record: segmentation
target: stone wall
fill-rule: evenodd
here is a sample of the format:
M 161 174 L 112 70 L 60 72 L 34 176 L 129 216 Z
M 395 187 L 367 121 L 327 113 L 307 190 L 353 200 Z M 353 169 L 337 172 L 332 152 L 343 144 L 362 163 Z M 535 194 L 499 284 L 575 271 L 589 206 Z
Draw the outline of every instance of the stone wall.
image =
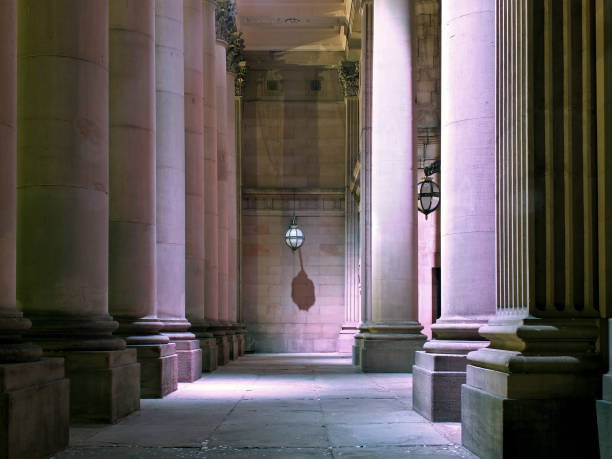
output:
M 249 331 L 251 349 L 258 352 L 334 352 L 337 348 L 337 340 L 344 314 L 344 147 L 345 123 L 344 102 L 335 67 L 292 62 L 282 53 L 253 53 L 248 55 L 249 73 L 244 95 L 242 177 L 243 191 L 242 234 L 242 317 Z M 303 248 L 293 253 L 282 241 L 294 209 L 306 237 Z M 320 59 L 315 56 L 314 62 L 328 61 L 331 57 L 327 54 Z

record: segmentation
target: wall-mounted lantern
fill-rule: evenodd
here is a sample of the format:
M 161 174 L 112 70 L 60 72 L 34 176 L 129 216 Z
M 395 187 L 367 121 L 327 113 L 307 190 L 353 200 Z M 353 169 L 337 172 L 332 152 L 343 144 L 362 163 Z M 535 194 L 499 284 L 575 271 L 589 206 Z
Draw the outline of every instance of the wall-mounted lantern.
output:
M 284 236 L 285 242 L 289 248 L 293 251 L 297 250 L 303 245 L 305 238 L 303 231 L 299 227 L 296 222 L 297 218 L 295 214 L 292 217 L 291 223 Z
M 428 214 L 434 211 L 438 208 L 440 201 L 440 189 L 438 184 L 432 180 L 429 176 L 439 172 L 440 165 L 438 160 L 430 166 L 424 169 L 426 175 L 417 185 L 417 204 L 418 210 L 424 214 L 426 219 L 427 219 Z

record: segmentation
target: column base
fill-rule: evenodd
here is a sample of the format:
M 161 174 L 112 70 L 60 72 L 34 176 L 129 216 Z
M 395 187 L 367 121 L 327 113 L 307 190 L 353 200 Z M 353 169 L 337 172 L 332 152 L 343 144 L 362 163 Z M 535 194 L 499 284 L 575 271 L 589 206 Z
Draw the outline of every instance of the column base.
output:
M 135 345 L 127 347 L 137 350 L 137 358 L 141 366 L 140 395 L 141 398 L 161 398 L 168 394 L 177 390 L 178 386 L 178 358 L 176 354 L 176 345 L 173 343 L 158 345 Z
M 212 372 L 216 370 L 218 366 L 218 350 L 216 340 L 210 333 L 210 337 L 199 337 L 201 350 L 202 350 L 202 372 Z
M 413 368 L 413 409 L 427 419 L 436 422 L 459 422 L 461 418 L 461 385 L 465 383 L 466 377 L 465 369 L 467 364 L 466 355 L 443 354 L 433 354 L 418 350 L 415 354 L 415 364 Z
M 526 393 L 524 398 L 518 394 L 521 390 L 553 391 L 558 390 L 553 381 L 564 377 L 557 374 L 523 374 L 511 375 L 499 371 L 467 365 L 467 383 L 462 386 L 461 414 L 462 430 L 462 445 L 483 459 L 524 457 L 529 458 L 554 457 L 598 457 L 597 428 L 593 399 L 584 397 L 559 397 L 552 393 L 550 397 L 537 397 Z M 487 384 L 499 389 L 518 391 L 517 395 L 511 397 L 494 393 L 481 387 Z M 578 375 L 575 379 L 577 394 L 584 384 L 591 385 L 590 381 L 580 383 Z M 512 381 L 514 375 L 518 381 Z
M 358 325 L 354 324 L 344 324 L 341 329 L 339 334 L 338 341 L 337 352 L 342 355 L 352 355 L 353 353 L 354 339 L 356 334 L 359 333 Z
M 64 376 L 64 360 L 59 358 L 51 358 L 33 362 L 22 363 L 0 364 L 0 458 L 32 458 L 45 457 L 65 448 L 69 441 L 70 382 Z
M 361 364 L 360 356 L 360 352 L 362 337 L 361 335 L 357 334 L 358 335 L 354 335 L 354 341 L 352 347 L 352 364 L 356 366 L 360 366 Z
M 137 352 L 132 349 L 110 351 L 72 351 L 63 353 L 66 367 L 66 374 L 70 381 L 70 401 L 71 423 L 113 423 L 133 412 L 140 409 L 140 387 L 141 367 L 137 360 Z
M 224 332 L 218 333 L 220 332 L 214 332 L 216 342 L 218 351 L 217 360 L 217 365 L 220 366 L 226 365 L 230 360 L 230 347 L 228 339 Z
M 414 352 L 422 349 L 427 336 L 419 334 L 389 334 L 363 333 L 359 342 L 359 363 L 360 367 L 363 372 L 403 372 L 410 373 L 414 364 L 415 359 Z
M 598 429 L 599 435 L 599 440 L 600 458 L 612 458 L 612 402 L 605 400 L 598 400 L 596 403 Z
M 230 348 L 230 360 L 237 360 L 239 357 L 239 340 L 237 330 L 232 330 L 227 334 L 228 341 Z
M 202 352 L 199 340 L 195 340 L 187 340 L 175 341 L 178 360 L 178 382 L 194 382 L 202 376 Z
M 246 332 L 242 331 L 237 335 L 238 338 L 239 356 L 241 356 L 245 355 L 246 351 Z

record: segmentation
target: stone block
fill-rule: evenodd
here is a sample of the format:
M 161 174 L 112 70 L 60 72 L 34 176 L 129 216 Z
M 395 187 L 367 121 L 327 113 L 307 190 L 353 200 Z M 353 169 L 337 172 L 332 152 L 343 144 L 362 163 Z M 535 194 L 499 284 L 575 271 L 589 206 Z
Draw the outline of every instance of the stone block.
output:
M 141 367 L 137 360 L 137 355 L 135 349 L 127 349 L 114 351 L 77 351 L 64 353 L 66 368 L 66 374 L 70 381 L 70 423 L 113 423 L 133 412 L 140 409 L 140 387 Z
M 241 356 L 245 354 L 246 352 L 246 333 L 241 333 L 238 335 L 239 347 L 239 355 Z
M 525 458 L 598 458 L 597 430 L 594 401 L 589 399 L 512 399 L 498 396 L 465 384 L 462 387 L 462 444 L 482 459 Z
M 174 342 L 176 346 L 176 351 L 178 363 L 178 382 L 192 382 L 200 378 L 202 374 L 202 352 L 199 340 L 182 340 Z
M 600 456 L 603 459 L 607 459 L 612 458 L 612 402 L 605 400 L 598 400 L 596 403 L 599 440 Z
M 221 336 L 215 336 L 216 342 L 217 342 L 218 356 L 217 364 L 220 366 L 227 364 L 230 360 L 230 348 L 227 336 L 223 335 Z
M 200 338 L 200 345 L 202 352 L 202 372 L 211 372 L 216 370 L 218 365 L 218 350 L 215 338 Z
M 141 374 L 140 389 L 142 398 L 160 398 L 178 389 L 178 358 L 176 352 L 176 345 L 172 343 L 160 345 L 136 345 L 128 347 L 136 350 L 138 354 L 138 361 L 141 366 Z
M 69 439 L 70 381 L 64 377 L 64 361 L 60 358 L 49 358 L 34 362 L 6 364 L 0 364 L 0 458 L 14 459 L 46 457 L 66 447 Z
M 238 342 L 237 335 L 233 333 L 231 334 L 226 335 L 228 343 L 229 349 L 229 359 L 231 360 L 235 360 L 239 357 Z
M 361 370 L 365 372 L 402 372 L 411 373 L 415 360 L 415 352 L 422 349 L 426 337 L 423 335 L 396 335 L 399 337 L 392 337 L 384 338 L 380 337 L 372 338 L 365 337 L 360 340 L 360 345 L 359 354 Z
M 467 362 L 465 355 L 458 355 L 430 354 L 423 351 L 417 351 L 415 357 L 415 364 L 413 368 L 413 409 L 429 420 L 436 422 L 459 422 L 461 418 L 461 385 L 465 383 L 466 377 L 465 369 Z M 453 371 L 461 368 L 465 371 Z
M 342 329 L 338 337 L 337 352 L 343 355 L 352 355 L 352 351 L 354 342 L 354 337 L 358 330 L 352 330 L 350 329 L 346 330 Z

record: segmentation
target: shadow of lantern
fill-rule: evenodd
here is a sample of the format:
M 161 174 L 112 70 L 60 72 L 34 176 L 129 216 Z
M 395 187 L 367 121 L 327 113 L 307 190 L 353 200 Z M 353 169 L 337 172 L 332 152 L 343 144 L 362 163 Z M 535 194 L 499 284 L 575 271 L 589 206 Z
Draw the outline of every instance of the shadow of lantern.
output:
M 299 258 L 301 271 L 292 279 L 292 299 L 299 309 L 307 311 L 314 305 L 316 299 L 315 296 L 315 292 L 314 283 L 309 279 L 307 274 L 304 270 L 301 250 L 297 251 Z

